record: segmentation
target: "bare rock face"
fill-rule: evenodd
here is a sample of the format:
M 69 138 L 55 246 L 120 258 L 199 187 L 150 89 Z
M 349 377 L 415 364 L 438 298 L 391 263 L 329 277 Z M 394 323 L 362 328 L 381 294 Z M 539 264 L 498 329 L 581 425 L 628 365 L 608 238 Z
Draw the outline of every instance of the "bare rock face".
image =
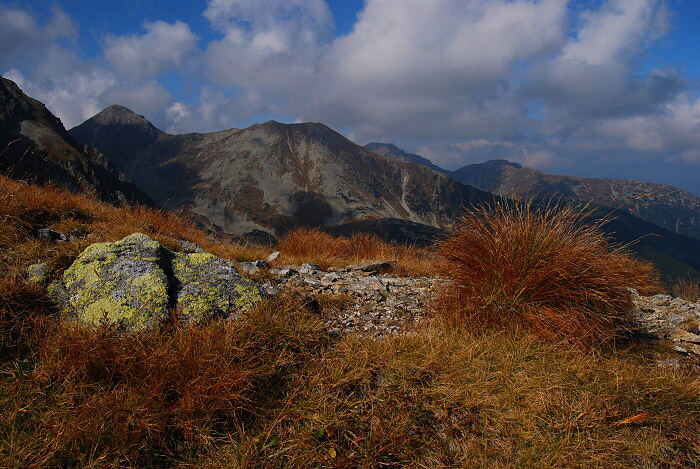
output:
M 97 325 L 104 321 L 118 324 L 126 330 L 141 330 L 154 327 L 173 310 L 179 319 L 189 322 L 198 322 L 217 317 L 233 316 L 250 308 L 254 303 L 262 298 L 262 291 L 258 285 L 240 276 L 232 263 L 208 253 L 173 253 L 145 234 L 135 233 L 113 243 L 96 243 L 86 248 L 64 273 L 61 281 L 50 284 L 49 291 L 61 306 L 63 313 L 84 322 Z

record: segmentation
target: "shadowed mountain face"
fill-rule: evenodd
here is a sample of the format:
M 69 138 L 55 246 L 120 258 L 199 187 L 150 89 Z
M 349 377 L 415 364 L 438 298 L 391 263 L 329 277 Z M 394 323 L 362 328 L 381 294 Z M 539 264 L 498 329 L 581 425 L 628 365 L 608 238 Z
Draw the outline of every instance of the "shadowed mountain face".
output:
M 463 208 L 493 198 L 489 194 L 468 186 L 424 166 L 385 158 L 356 144 L 320 123 L 282 124 L 273 121 L 243 129 L 234 129 L 204 134 L 169 135 L 157 129 L 144 118 L 121 106 L 111 106 L 70 131 L 78 141 L 97 147 L 122 171 L 126 173 L 156 201 L 169 209 L 185 209 L 209 221 L 211 227 L 236 234 L 262 230 L 279 234 L 295 226 L 331 227 L 362 220 L 399 219 L 440 229 L 449 227 Z
M 671 186 L 646 182 L 601 178 L 581 178 L 548 174 L 532 168 L 525 167 L 503 160 L 493 160 L 484 163 L 468 165 L 450 173 L 452 177 L 462 182 L 505 197 L 563 198 L 590 202 L 616 208 L 673 232 L 700 239 L 700 198 L 688 192 Z
M 145 204 L 154 204 L 146 194 L 142 192 L 125 176 L 117 172 L 100 153 L 93 148 L 83 147 L 66 131 L 60 120 L 50 113 L 42 103 L 25 95 L 14 82 L 0 77 L 0 172 L 16 179 L 27 180 L 42 184 L 50 182 L 73 191 L 90 191 L 103 200 L 114 203 L 135 202 Z

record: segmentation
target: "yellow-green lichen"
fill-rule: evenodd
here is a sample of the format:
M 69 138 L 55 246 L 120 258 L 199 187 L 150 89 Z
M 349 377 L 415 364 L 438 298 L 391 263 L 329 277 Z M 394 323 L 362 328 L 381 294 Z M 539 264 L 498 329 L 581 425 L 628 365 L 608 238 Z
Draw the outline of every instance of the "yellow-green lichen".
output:
M 191 265 L 195 266 L 205 264 L 210 262 L 218 258 L 212 254 L 208 253 L 189 253 L 191 254 L 186 254 L 187 262 Z
M 234 311 L 248 311 L 262 296 L 259 287 L 239 275 L 233 263 L 208 253 L 174 254 L 169 252 L 156 241 L 142 234 L 136 233 L 114 243 L 97 243 L 88 247 L 64 273 L 62 281 L 51 287 L 52 296 L 56 298 L 66 314 L 93 324 L 98 324 L 105 320 L 123 325 L 131 330 L 152 326 L 164 317 L 171 302 L 177 302 L 176 309 L 184 321 L 201 321 L 216 317 L 227 316 Z M 177 293 L 168 287 L 177 286 Z M 175 292 L 178 298 L 170 297 Z
M 127 325 L 131 328 L 141 328 L 164 316 L 168 303 L 168 283 L 165 274 L 158 265 L 159 255 L 162 249 L 159 243 L 144 235 L 136 233 L 114 243 L 96 243 L 88 247 L 64 273 L 62 293 L 69 304 L 64 306 L 64 310 L 71 309 L 78 319 L 97 325 L 105 319 Z
M 246 312 L 250 310 L 254 304 L 262 300 L 262 297 L 259 288 L 253 285 L 237 284 L 233 286 L 240 296 L 234 302 L 237 309 L 243 312 Z

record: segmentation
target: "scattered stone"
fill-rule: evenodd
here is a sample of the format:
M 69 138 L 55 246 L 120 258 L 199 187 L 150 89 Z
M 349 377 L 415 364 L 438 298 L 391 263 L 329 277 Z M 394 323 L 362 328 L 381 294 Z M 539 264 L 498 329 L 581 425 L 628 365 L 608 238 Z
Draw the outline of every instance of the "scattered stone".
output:
M 343 295 L 351 300 L 343 308 L 322 312 L 328 332 L 335 336 L 346 334 L 356 334 L 380 337 L 404 333 L 419 323 L 425 316 L 430 301 L 435 295 L 438 287 L 445 279 L 404 277 L 387 274 L 368 276 L 366 271 L 331 268 L 324 272 L 317 268 L 304 265 L 300 267 L 290 266 L 280 269 L 270 269 L 276 275 L 279 289 L 295 288 L 308 297 L 327 295 Z
M 31 265 L 27 268 L 28 280 L 35 283 L 44 283 L 47 281 L 48 267 L 47 263 L 39 263 Z
M 672 348 L 680 353 L 697 355 L 700 359 L 700 331 L 697 327 L 700 323 L 700 304 L 662 294 L 646 297 L 639 295 L 636 291 L 632 290 L 634 324 L 638 331 L 652 336 L 662 343 L 666 342 L 672 344 Z
M 50 229 L 46 228 L 42 228 L 37 231 L 37 235 L 39 239 L 49 240 L 54 241 L 67 241 L 68 239 L 65 235 L 57 231 Z
M 305 263 L 301 265 L 301 266 L 298 270 L 299 273 L 304 274 L 314 274 L 322 270 L 321 269 L 318 265 L 313 264 Z
M 269 264 L 270 264 L 277 260 L 277 259 L 280 255 L 280 251 L 276 251 L 272 253 L 266 258 L 266 262 Z
M 248 309 L 255 302 L 262 298 L 263 292 L 260 286 L 244 278 L 237 272 L 234 263 L 207 253 L 173 253 L 145 234 L 135 233 L 113 243 L 95 243 L 87 247 L 63 274 L 61 281 L 52 283 L 49 287 L 49 293 L 59 304 L 64 314 L 95 325 L 105 321 L 118 324 L 126 330 L 140 330 L 153 327 L 167 316 L 170 307 L 185 321 L 201 321 L 217 316 L 229 316 Z
M 352 271 L 360 271 L 370 273 L 385 273 L 393 271 L 396 261 L 370 261 L 359 265 L 350 265 L 345 269 Z
M 245 271 L 246 273 L 251 274 L 257 273 L 260 269 L 265 268 L 270 268 L 269 264 L 263 260 L 257 260 L 250 262 L 242 262 L 238 264 L 239 268 Z
M 282 268 L 284 269 L 273 270 L 273 273 L 282 278 L 286 278 L 295 276 L 299 275 L 299 273 L 296 269 L 292 268 Z
M 700 343 L 700 336 L 697 335 L 682 329 L 673 329 L 669 334 L 669 339 L 674 341 L 696 343 Z

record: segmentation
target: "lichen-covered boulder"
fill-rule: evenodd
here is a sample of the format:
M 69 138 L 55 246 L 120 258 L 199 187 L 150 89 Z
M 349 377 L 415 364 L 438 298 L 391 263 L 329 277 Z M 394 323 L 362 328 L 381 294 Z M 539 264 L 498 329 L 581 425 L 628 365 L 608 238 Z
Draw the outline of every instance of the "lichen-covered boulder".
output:
M 258 285 L 243 277 L 238 273 L 233 263 L 208 253 L 193 253 L 187 254 L 177 253 L 172 264 L 174 277 L 178 283 L 177 292 L 177 311 L 185 321 L 199 320 L 230 315 L 233 312 L 245 312 L 256 302 L 261 300 L 262 291 Z
M 262 290 L 259 285 L 243 277 L 237 272 L 233 263 L 208 253 L 173 253 L 145 234 L 135 233 L 113 243 L 97 243 L 88 247 L 63 274 L 62 280 L 49 285 L 49 292 L 58 303 L 65 314 L 91 324 L 98 324 L 103 321 L 118 324 L 127 330 L 142 330 L 155 326 L 172 311 L 184 322 L 201 321 L 217 317 L 227 317 L 245 311 L 262 298 Z
M 62 282 L 52 284 L 48 290 L 60 303 L 64 312 L 88 323 L 97 324 L 104 320 L 118 323 L 128 329 L 141 329 L 152 326 L 165 317 L 169 303 L 168 289 L 169 283 L 164 271 L 159 264 L 164 254 L 164 248 L 156 241 L 141 233 L 135 233 L 113 243 L 95 243 L 86 248 L 63 274 Z

